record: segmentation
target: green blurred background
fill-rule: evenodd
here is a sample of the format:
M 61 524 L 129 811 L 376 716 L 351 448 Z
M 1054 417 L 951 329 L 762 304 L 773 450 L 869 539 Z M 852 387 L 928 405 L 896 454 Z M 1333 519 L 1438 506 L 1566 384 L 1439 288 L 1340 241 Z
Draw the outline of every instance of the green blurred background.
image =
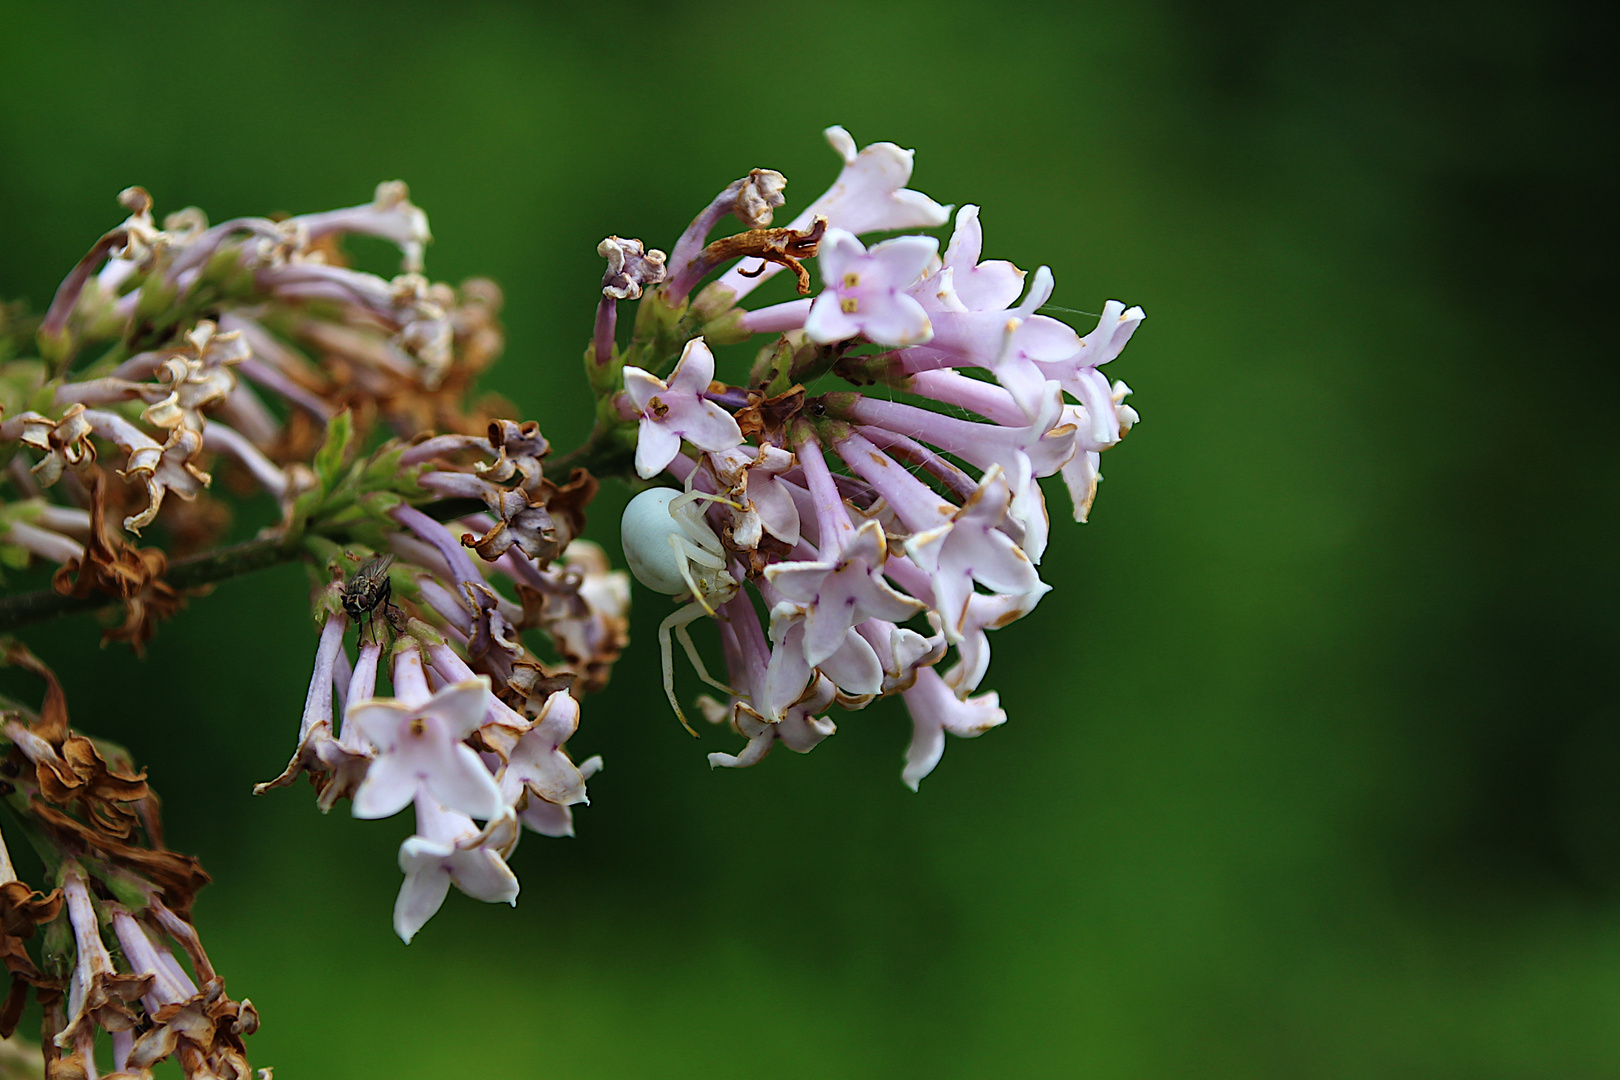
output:
M 943 202 L 982 204 L 990 255 L 1054 267 L 1057 304 L 1093 312 L 1109 297 L 1143 305 L 1151 317 L 1111 374 L 1132 384 L 1142 425 L 1112 453 L 1091 525 L 1056 523 L 1044 574 L 1057 588 L 1032 617 L 997 635 L 991 677 L 1012 722 L 974 742 L 955 741 L 917 796 L 897 778 L 909 726 L 897 700 L 839 719 L 840 733 L 804 759 L 780 750 L 753 770 L 710 773 L 702 751 L 736 746 L 731 735 L 692 745 L 658 698 L 653 630 L 669 602 L 638 590 L 634 645 L 606 693 L 588 701 L 575 756 L 606 755 L 574 841 L 527 837 L 513 860 L 524 886 L 516 911 L 453 897 L 408 949 L 389 930 L 397 845 L 409 824 L 320 817 L 306 788 L 251 797 L 290 752 L 314 644 L 296 568 L 231 582 L 163 628 L 145 663 L 97 642 L 91 619 L 44 627 L 28 638 L 63 673 L 77 725 L 131 745 L 165 798 L 172 846 L 200 854 L 218 882 L 199 899 L 198 921 L 233 994 L 251 996 L 265 1019 L 252 1056 L 282 1077 L 1612 1077 L 1620 1074 L 1620 732 L 1616 719 L 1612 295 L 1614 69 L 1598 6 L 1221 3 L 673 5 L 631 1 L 558 10 L 488 3 L 3 3 L 0 10 L 0 293 L 43 304 L 91 240 L 122 217 L 113 195 L 140 182 L 166 211 L 197 203 L 213 217 L 356 204 L 382 179 L 405 177 L 434 224 L 431 276 L 493 275 L 507 288 L 508 355 L 489 380 L 566 448 L 585 431 L 589 403 L 577 369 L 609 232 L 666 248 L 716 189 L 754 165 L 781 169 L 799 208 L 836 173 L 821 127 L 918 148 L 914 185 Z M 615 552 L 620 490 L 610 489 L 591 528 Z

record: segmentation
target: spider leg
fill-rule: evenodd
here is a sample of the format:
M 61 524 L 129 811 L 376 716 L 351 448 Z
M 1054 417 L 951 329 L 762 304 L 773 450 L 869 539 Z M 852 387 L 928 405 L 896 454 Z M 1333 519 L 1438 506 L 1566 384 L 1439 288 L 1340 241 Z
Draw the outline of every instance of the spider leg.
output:
M 714 569 L 724 569 L 725 561 L 719 554 L 700 545 L 695 544 L 688 538 L 684 536 L 671 536 L 676 542 L 678 552 L 688 561 Z
M 715 612 L 692 575 L 690 568 L 691 559 L 689 557 L 691 546 L 675 534 L 670 534 L 669 541 L 676 554 L 679 571 L 693 598 L 703 611 L 713 618 Z
M 731 687 L 712 678 L 707 671 L 690 636 L 686 622 L 674 626 L 674 634 L 681 644 L 689 660 L 700 679 L 712 688 L 722 691 L 729 697 L 736 695 Z
M 692 505 L 697 502 L 704 501 L 725 505 L 739 511 L 745 508 L 734 501 L 711 494 L 688 489 L 685 493 L 670 501 L 669 514 L 680 525 L 685 538 L 717 558 L 723 553 L 723 549 L 700 511 Z M 697 474 L 695 470 L 688 478 L 688 482 Z M 717 569 L 724 564 L 710 563 Z
M 694 502 L 709 502 L 725 505 L 738 510 L 744 509 L 741 505 L 729 499 L 719 495 L 693 490 L 689 490 L 672 500 L 670 506 L 671 513 Z
M 682 726 L 694 737 L 699 736 L 687 720 L 679 704 L 674 686 L 673 648 L 670 635 L 672 628 L 679 626 L 684 629 L 685 625 L 701 617 L 702 608 L 695 604 L 688 604 L 673 612 L 662 621 L 658 630 L 664 685 L 667 697 Z

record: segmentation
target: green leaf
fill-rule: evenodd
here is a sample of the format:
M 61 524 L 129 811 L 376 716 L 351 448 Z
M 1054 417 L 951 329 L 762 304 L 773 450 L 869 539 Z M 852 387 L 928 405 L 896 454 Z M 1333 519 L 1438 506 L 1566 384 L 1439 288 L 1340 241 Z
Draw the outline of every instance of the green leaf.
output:
M 314 468 L 323 491 L 330 491 L 339 479 L 339 473 L 353 437 L 353 421 L 349 410 L 343 409 L 328 422 L 325 440 L 314 458 Z

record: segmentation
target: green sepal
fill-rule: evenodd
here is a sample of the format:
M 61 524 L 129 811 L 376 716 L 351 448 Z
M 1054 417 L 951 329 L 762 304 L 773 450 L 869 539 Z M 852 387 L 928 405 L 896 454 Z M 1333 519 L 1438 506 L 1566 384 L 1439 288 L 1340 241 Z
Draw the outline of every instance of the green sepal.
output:
M 685 302 L 675 307 L 668 303 L 664 289 L 656 289 L 645 292 L 638 306 L 631 346 L 624 358 L 624 363 L 637 366 L 656 374 L 664 373 L 677 359 L 686 342 L 697 335 L 697 320 L 690 318 L 690 308 Z
M 691 302 L 691 308 L 697 318 L 706 325 L 734 312 L 740 317 L 742 313 L 736 310 L 736 292 L 731 288 L 717 281 L 701 290 Z
M 41 967 L 45 973 L 57 979 L 65 980 L 72 975 L 76 950 L 71 924 L 65 908 L 58 917 L 45 925 L 43 929 L 41 948 Z M 60 888 L 65 864 L 55 875 L 56 885 Z
M 407 621 L 405 633 L 400 640 L 405 640 L 407 636 L 416 640 L 425 648 L 438 646 L 445 644 L 445 639 L 435 628 L 416 618 L 412 618 Z
M 398 525 L 389 514 L 393 509 L 405 503 L 406 499 L 400 494 L 390 491 L 373 491 L 360 497 L 358 505 L 363 514 L 373 519 L 387 523 L 391 527 Z
M 765 391 L 770 396 L 770 387 L 780 383 L 784 383 L 793 365 L 793 345 L 784 334 L 760 349 L 750 370 L 749 385 Z
M 707 321 L 702 324 L 702 335 L 711 346 L 722 346 L 740 343 L 753 337 L 753 332 L 744 325 L 743 319 L 746 312 L 741 309 L 733 309 L 711 321 Z
M 221 246 L 212 256 L 199 279 L 222 295 L 237 299 L 251 299 L 256 291 L 252 272 L 241 259 L 240 245 Z
M 53 333 L 42 327 L 36 334 L 36 343 L 42 358 L 53 370 L 64 370 L 72 357 L 72 332 L 66 324 L 61 330 Z
M 313 517 L 322 504 L 325 495 L 318 487 L 314 487 L 300 493 L 296 498 L 288 514 L 288 531 L 295 536 L 302 534 L 314 524 Z
M 345 581 L 344 577 L 340 576 L 335 580 L 331 581 L 317 591 L 312 604 L 311 613 L 315 626 L 319 629 L 324 627 L 329 618 L 345 614 L 342 604 L 342 599 Z
M 331 569 L 339 565 L 339 561 L 345 558 L 352 558 L 344 546 L 322 535 L 312 533 L 303 537 L 303 547 L 314 556 L 316 560 Z
M 87 861 L 85 868 L 88 873 L 103 883 L 116 901 L 132 911 L 143 911 L 149 906 L 155 889 L 151 884 L 122 869 L 97 859 Z M 98 917 L 105 923 L 107 913 L 98 909 Z
M 401 444 L 391 444 L 378 449 L 364 465 L 361 477 L 362 488 L 368 490 L 378 487 L 392 487 L 397 477 L 404 472 L 409 472 L 413 487 L 420 468 L 414 466 L 409 470 L 401 470 L 399 463 L 405 451 L 405 446 Z
M 619 391 L 621 384 L 621 375 L 624 359 L 615 343 L 607 363 L 598 363 L 593 342 L 587 344 L 584 353 L 584 365 L 590 387 L 598 400 L 607 398 Z
M 155 327 L 171 325 L 174 320 L 179 306 L 176 302 L 179 296 L 178 288 L 167 281 L 163 273 L 153 271 L 140 286 L 132 321 L 134 325 L 149 324 Z
M 48 417 L 59 417 L 60 411 L 56 405 L 55 396 L 59 383 L 53 380 L 35 388 L 26 403 L 26 410 L 35 412 Z

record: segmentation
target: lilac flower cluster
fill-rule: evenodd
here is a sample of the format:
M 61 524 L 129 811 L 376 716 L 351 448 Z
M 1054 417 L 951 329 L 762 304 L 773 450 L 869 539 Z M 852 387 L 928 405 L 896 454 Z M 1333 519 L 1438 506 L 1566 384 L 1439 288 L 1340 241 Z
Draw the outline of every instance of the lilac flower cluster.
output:
M 351 665 L 342 649 L 345 616 L 332 614 L 323 632 L 306 707 L 299 756 L 275 785 L 303 768 L 319 777 L 323 808 L 344 795 L 352 797 L 353 815 L 364 820 L 391 817 L 409 805 L 415 808 L 416 830 L 400 847 L 399 864 L 405 876 L 394 911 L 394 929 L 407 943 L 438 910 L 452 884 L 477 900 L 515 904 L 520 884 L 506 863 L 524 827 L 547 836 L 572 836 L 572 807 L 587 802 L 585 782 L 602 764 L 597 756 L 576 767 L 563 747 L 578 725 L 579 705 L 566 688 L 537 692 L 525 703 L 532 719 L 495 695 L 488 675 L 475 674 L 455 647 L 419 623 L 392 648 L 389 696 L 377 692 L 382 645 L 363 640 Z M 344 715 L 341 734 L 332 736 L 334 692 Z M 340 666 L 350 668 L 347 679 L 338 679 Z
M 751 766 L 778 741 L 804 753 L 835 730 L 828 708 L 859 709 L 879 697 L 901 694 L 915 726 L 902 777 L 912 788 L 938 764 L 945 732 L 971 737 L 1006 721 L 995 691 L 979 692 L 991 658 L 987 634 L 1029 613 L 1049 588 L 1037 574 L 1050 531 L 1041 478 L 1062 475 L 1078 522 L 1085 520 L 1095 497 L 1100 453 L 1118 443 L 1137 419 L 1124 384 L 1104 375 L 1143 319 L 1143 310 L 1110 300 L 1089 335 L 1041 313 L 1054 288 L 1048 267 L 1029 275 L 1006 261 L 984 260 L 978 207 L 963 206 L 943 255 L 931 235 L 906 235 L 865 246 L 861 234 L 944 225 L 950 209 L 909 188 L 912 153 L 885 142 L 857 151 L 847 131 L 834 127 L 826 135 L 844 163 L 836 183 L 784 229 L 765 228 L 783 199 L 781 175 L 760 169 L 724 189 L 687 231 L 667 262 L 655 251 L 634 265 L 621 256 L 610 273 L 630 276 L 674 333 L 695 329 L 666 378 L 629 362 L 658 352 L 638 314 L 636 337 L 623 357 L 613 343 L 613 305 L 626 291 L 605 289 L 594 349 L 598 366 L 624 362 L 618 415 L 636 422 L 635 470 L 644 479 L 667 473 L 687 495 L 640 495 L 627 510 L 623 529 L 627 560 L 643 584 L 689 601 L 664 623 L 666 687 L 678 715 L 666 636 L 675 631 L 706 682 L 721 688 L 729 700 L 702 699 L 703 713 L 748 739 L 740 754 L 711 753 L 715 766 Z M 731 344 L 756 334 L 771 335 L 744 387 L 716 383 L 710 343 Z M 807 293 L 812 257 L 822 286 L 815 296 L 748 310 L 736 306 L 773 273 L 793 269 Z M 717 620 L 729 677 L 721 684 L 704 672 L 684 628 L 706 614 Z M 704 246 L 701 241 L 727 212 L 751 230 Z M 882 391 L 806 388 L 826 376 Z M 688 301 L 702 277 L 734 258 L 718 281 Z M 613 239 L 615 248 L 644 252 L 641 242 Z
M 781 173 L 757 168 L 722 188 L 666 253 L 614 235 L 598 246 L 606 265 L 585 365 L 596 421 L 587 443 L 555 460 L 540 427 L 474 387 L 502 347 L 499 289 L 478 280 L 455 289 L 421 275 L 429 224 L 398 182 L 381 185 L 371 203 L 286 219 L 240 218 L 213 225 L 193 209 L 154 222 L 150 197 L 133 187 L 121 196 L 128 217 L 91 246 L 36 324 L 0 308 L 0 563 L 54 563 L 51 591 L 0 599 L 0 627 L 116 603 L 125 620 L 104 634 L 140 648 L 199 586 L 288 559 L 305 563 L 317 643 L 292 759 L 259 793 L 308 777 L 323 812 L 347 798 L 358 819 L 415 815 L 401 846 L 393 929 L 408 943 L 455 888 L 486 902 L 515 903 L 520 889 L 509 860 L 524 831 L 568 837 L 602 758 L 572 759 L 584 696 L 603 687 L 628 643 L 630 577 L 678 602 L 657 630 L 664 691 L 685 724 L 673 658 L 678 644 L 707 688 L 696 711 L 744 740 L 707 758 L 713 767 L 753 766 L 778 743 L 806 753 L 837 730 L 831 713 L 899 695 L 914 725 L 901 776 L 914 790 L 940 761 L 947 734 L 971 738 L 1007 721 L 997 693 L 987 688 L 991 633 L 1029 614 L 1050 589 L 1039 574 L 1051 530 L 1042 479 L 1061 476 L 1076 521 L 1086 521 L 1098 488 L 1100 460 L 1137 422 L 1126 385 L 1104 374 L 1142 322 L 1142 310 L 1110 300 L 1086 335 L 1048 314 L 1054 276 L 985 257 L 978 207 L 958 209 L 947 244 L 921 231 L 951 225 L 952 209 L 909 187 L 913 153 L 886 142 L 862 148 L 836 126 L 825 133 L 844 166 L 832 186 L 784 227 L 772 223 L 787 200 Z M 31 995 L 42 1008 L 50 1075 L 94 1075 L 98 1040 L 128 1076 L 174 1056 L 187 1076 L 246 1080 L 245 1038 L 259 1022 L 250 1002 L 229 999 L 190 926 L 190 902 L 207 877 L 193 859 L 164 849 L 153 795 L 127 753 L 73 731 L 56 676 L 9 638 L 0 659 L 46 680 L 44 704 L 0 723 L 10 800 L 46 864 L 49 892 L 19 881 L 0 841 L 0 954 L 14 982 L 0 1010 L 0 1034 L 9 1036 Z M 586 510 L 605 477 L 634 488 L 619 528 L 628 575 L 585 536 Z M 238 545 L 221 544 L 230 516 L 214 472 L 274 504 L 275 523 Z M 385 238 L 399 247 L 402 273 L 388 279 L 350 268 L 340 242 L 351 233 Z M 690 627 L 716 624 L 725 678 L 709 673 Z M 716 381 L 727 349 L 761 341 L 745 379 Z M 760 284 L 786 270 L 800 294 L 782 303 L 749 304 Z M 38 963 L 24 943 L 42 930 Z M 133 544 L 151 526 L 157 545 Z
M 439 436 L 390 453 L 390 460 L 428 491 L 482 499 L 495 514 L 468 514 L 449 526 L 403 501 L 387 509 L 390 585 L 415 617 L 382 610 L 358 630 L 353 658 L 343 644 L 351 619 L 344 607 L 345 576 L 340 555 L 337 576 L 316 601 L 323 625 L 295 752 L 284 773 L 255 789 L 262 793 L 309 773 L 325 811 L 347 796 L 358 819 L 386 818 L 414 806 L 416 829 L 400 847 L 399 864 L 406 876 L 394 912 L 394 929 L 407 943 L 440 907 L 451 884 L 477 899 L 515 904 L 519 882 L 505 864 L 524 827 L 547 836 L 573 836 L 572 807 L 587 802 L 585 781 L 601 767 L 600 756 L 575 765 L 563 746 L 577 729 L 581 709 L 574 694 L 597 688 L 627 640 L 628 576 L 611 568 L 601 547 L 573 537 L 584 522 L 564 509 L 566 491 L 544 480 L 540 460 L 549 450 L 533 425 L 497 422 L 487 437 Z M 544 631 L 561 661 L 545 664 L 526 649 L 521 636 L 529 628 Z M 464 469 L 452 461 L 470 451 L 485 458 Z M 389 693 L 379 691 L 379 669 L 389 678 Z M 393 639 L 386 665 L 382 640 L 386 632 Z

